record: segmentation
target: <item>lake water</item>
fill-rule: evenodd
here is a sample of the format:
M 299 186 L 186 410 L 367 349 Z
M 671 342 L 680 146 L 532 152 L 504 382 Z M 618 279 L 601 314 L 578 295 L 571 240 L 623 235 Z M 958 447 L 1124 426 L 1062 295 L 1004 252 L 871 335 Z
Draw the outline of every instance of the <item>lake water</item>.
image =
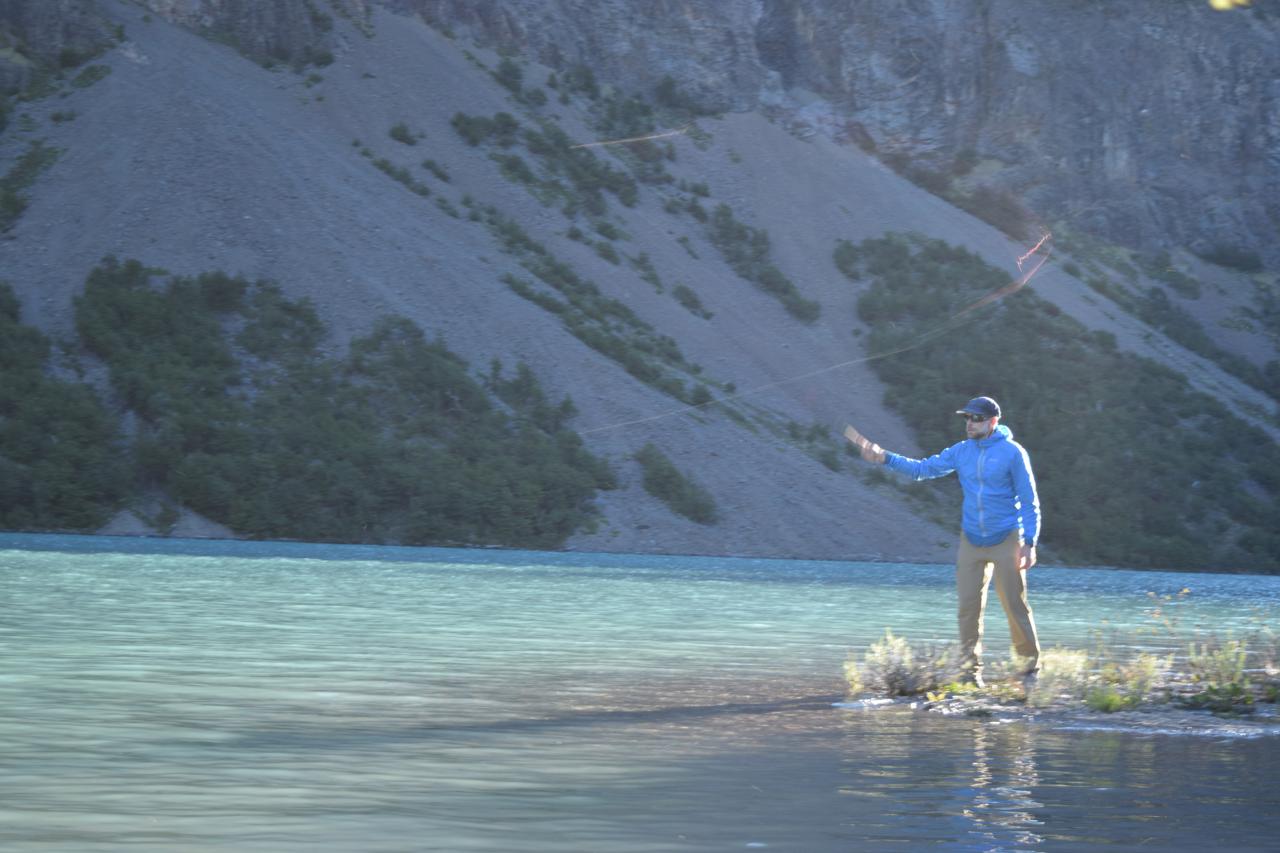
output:
M 951 640 L 954 630 L 951 568 L 940 566 L 3 535 L 0 543 L 0 848 L 6 851 L 707 851 L 1280 849 L 1280 737 L 1222 730 L 1212 736 L 1113 731 L 1102 714 L 1096 726 L 943 717 L 898 706 L 875 710 L 832 707 L 843 698 L 842 662 L 889 629 L 915 640 Z M 1242 636 L 1280 615 L 1280 578 L 1036 568 L 1031 575 L 1032 601 L 1045 645 L 1088 646 L 1093 628 L 1132 635 L 1134 644 L 1159 645 L 1148 596 L 1192 591 L 1164 608 L 1182 627 Z M 1002 658 L 1009 636 L 993 594 L 987 636 L 988 662 Z

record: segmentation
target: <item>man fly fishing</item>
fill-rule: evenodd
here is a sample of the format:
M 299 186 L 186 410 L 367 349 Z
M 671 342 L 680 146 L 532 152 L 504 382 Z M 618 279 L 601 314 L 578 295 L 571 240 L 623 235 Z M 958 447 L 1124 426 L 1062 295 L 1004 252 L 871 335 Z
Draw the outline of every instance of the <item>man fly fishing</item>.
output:
M 885 450 L 848 425 L 843 435 L 858 447 L 864 460 L 885 465 L 916 480 L 932 479 L 956 472 L 963 491 L 962 528 L 956 566 L 961 669 L 965 679 L 982 687 L 982 644 L 984 613 L 989 582 L 994 578 L 996 589 L 1006 614 L 1015 651 L 1026 663 L 1021 675 L 1028 689 L 1040 671 L 1040 650 L 1033 615 L 1027 599 L 1026 570 L 1036 564 L 1036 545 L 1040 530 L 1040 507 L 1029 455 L 1000 421 L 1001 409 L 991 397 L 975 397 L 956 413 L 965 416 L 966 439 L 924 459 L 912 459 Z

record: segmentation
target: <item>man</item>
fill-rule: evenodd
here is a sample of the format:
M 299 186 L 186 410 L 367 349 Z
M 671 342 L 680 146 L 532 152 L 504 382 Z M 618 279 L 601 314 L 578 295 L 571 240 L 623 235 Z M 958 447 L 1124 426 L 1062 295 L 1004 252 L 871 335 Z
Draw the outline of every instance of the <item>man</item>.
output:
M 1032 613 L 1028 604 L 1025 571 L 1036 564 L 1036 545 L 1040 529 L 1040 508 L 1028 452 L 1013 440 L 1009 428 L 1000 424 L 1001 408 L 991 397 L 976 397 L 956 413 L 965 416 L 966 439 L 924 460 L 913 459 L 889 452 L 864 437 L 850 425 L 843 434 L 860 449 L 863 459 L 890 467 L 917 480 L 935 478 L 956 472 L 963 490 L 962 530 L 956 569 L 961 668 L 967 680 L 981 686 L 983 620 L 989 581 L 994 577 L 996 589 L 1007 617 L 1014 648 L 1027 663 L 1022 675 L 1029 688 L 1040 671 L 1040 650 Z

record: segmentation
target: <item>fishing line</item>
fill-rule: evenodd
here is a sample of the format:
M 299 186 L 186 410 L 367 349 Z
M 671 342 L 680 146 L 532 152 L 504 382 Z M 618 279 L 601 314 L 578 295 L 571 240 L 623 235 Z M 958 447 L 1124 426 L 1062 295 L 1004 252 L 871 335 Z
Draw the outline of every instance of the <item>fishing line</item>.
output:
M 695 412 L 715 403 L 724 403 L 851 366 L 876 361 L 917 349 L 935 339 L 975 320 L 974 312 L 1020 290 L 1028 284 L 1050 258 L 1051 250 L 1045 245 L 1053 240 L 1047 231 L 1037 244 L 1017 259 L 1017 266 L 1021 272 L 1024 263 L 1044 247 L 1044 253 L 1034 265 L 1020 277 L 990 292 L 954 313 L 937 327 L 919 335 L 910 343 L 888 350 L 826 366 L 806 373 L 767 383 L 699 404 L 692 404 L 640 418 L 579 431 L 582 436 L 653 422 L 677 415 Z
M 686 134 L 692 126 L 692 122 L 673 130 L 653 134 L 620 139 L 606 140 L 571 145 L 569 149 L 587 148 L 617 145 L 644 141 L 648 141 Z

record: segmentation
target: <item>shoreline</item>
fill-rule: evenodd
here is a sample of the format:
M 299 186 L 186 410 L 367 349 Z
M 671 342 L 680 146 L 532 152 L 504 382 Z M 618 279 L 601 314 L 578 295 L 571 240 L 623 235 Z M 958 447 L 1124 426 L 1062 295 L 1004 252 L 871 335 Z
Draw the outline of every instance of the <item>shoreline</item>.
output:
M 1010 705 L 988 699 L 966 699 L 954 697 L 938 701 L 929 701 L 918 697 L 850 699 L 834 703 L 832 708 L 870 713 L 884 710 L 899 709 L 969 720 L 984 720 L 996 725 L 1019 723 L 1048 726 L 1063 731 L 1109 731 L 1138 735 L 1242 738 L 1280 737 L 1280 705 L 1269 703 L 1249 714 L 1221 715 L 1205 710 L 1149 705 L 1133 709 L 1107 712 L 1075 707 L 1029 707 L 1025 705 Z
M 90 533 L 47 530 L 0 530 L 0 537 L 61 537 L 77 539 L 148 542 L 247 544 L 324 548 L 328 547 L 418 550 L 480 551 L 495 553 L 538 553 L 564 555 L 600 555 L 614 558 L 629 557 L 659 557 L 740 560 L 771 560 L 813 563 L 865 563 L 891 566 L 898 565 L 951 567 L 950 562 L 925 562 L 880 554 L 852 554 L 840 557 L 820 557 L 766 554 L 709 553 L 658 550 L 624 551 L 566 548 L 553 550 L 478 544 L 460 544 L 408 545 L 400 543 L 375 543 L 286 539 L 258 539 L 212 532 L 206 535 L 198 532 L 185 532 L 181 535 L 169 535 L 155 532 L 103 531 Z M 1162 568 L 1050 563 L 1041 560 L 1035 567 L 1076 571 L 1128 571 L 1144 573 L 1202 574 L 1215 576 L 1280 577 L 1280 569 L 1274 572 L 1242 569 Z

